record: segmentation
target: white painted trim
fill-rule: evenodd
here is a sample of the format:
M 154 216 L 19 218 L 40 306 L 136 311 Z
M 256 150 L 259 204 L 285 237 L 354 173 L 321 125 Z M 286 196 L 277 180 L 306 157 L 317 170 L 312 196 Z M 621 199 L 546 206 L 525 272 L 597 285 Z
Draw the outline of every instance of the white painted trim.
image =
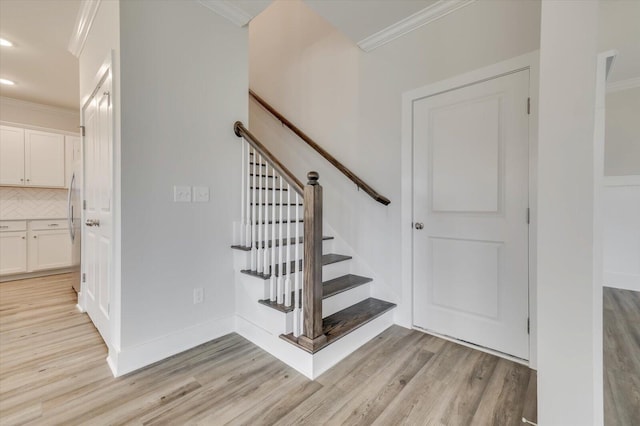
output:
M 0 105 L 5 106 L 19 107 L 35 111 L 59 114 L 63 115 L 67 115 L 77 117 L 79 114 L 79 110 L 37 103 L 13 98 L 2 96 L 0 99 Z
M 627 186 L 640 186 L 640 175 L 628 175 L 624 176 L 604 176 L 604 187 Z
M 230 21 L 239 27 L 243 27 L 249 23 L 249 22 L 254 17 L 232 2 L 227 0 L 197 0 L 200 4 L 216 13 Z
M 413 329 L 413 185 L 412 181 L 413 177 L 412 107 L 413 101 L 521 70 L 530 69 L 530 80 L 531 114 L 529 130 L 530 167 L 529 186 L 529 203 L 531 210 L 531 217 L 529 247 L 529 305 L 531 324 L 529 366 L 537 369 L 537 300 L 534 296 L 537 292 L 536 261 L 537 241 L 535 237 L 537 232 L 537 175 L 530 172 L 537 170 L 537 152 L 538 144 L 537 135 L 539 52 L 535 51 L 505 61 L 405 92 L 402 96 L 401 176 L 401 243 L 402 275 L 402 297 L 398 305 L 396 319 L 398 325 Z
M 71 37 L 68 45 L 68 49 L 75 57 L 79 57 L 81 53 L 98 10 L 101 0 L 82 0 Z
M 624 80 L 613 82 L 607 83 L 606 90 L 607 93 L 611 93 L 630 89 L 639 88 L 640 86 L 640 77 L 635 77 L 637 78 L 632 78 Z
M 176 331 L 132 347 L 124 348 L 116 352 L 114 357 L 111 351 L 107 360 L 115 377 L 121 376 L 161 360 L 233 332 L 235 328 L 235 322 L 234 315 L 215 319 Z
M 69 267 L 53 270 L 41 271 L 33 272 L 4 275 L 0 276 L 0 283 L 5 282 L 33 278 L 58 275 L 73 272 L 74 272 L 78 269 L 74 267 Z M 3 220 L 12 220 L 27 221 L 30 219 L 0 219 Z
M 522 365 L 529 366 L 529 362 L 525 360 L 497 351 L 484 347 L 460 340 L 426 329 L 415 326 L 414 325 L 413 329 L 420 332 L 448 341 L 476 350 L 496 356 Z
M 57 129 L 31 125 L 6 121 L 0 121 L 0 125 L 4 125 L 14 127 L 18 127 L 26 129 L 34 130 L 65 135 L 66 136 L 72 136 L 76 137 L 80 136 L 80 133 L 73 132 Z
M 387 27 L 382 30 L 375 33 L 358 42 L 357 44 L 364 52 L 369 52 L 383 45 L 416 29 L 434 21 L 442 17 L 474 2 L 476 0 L 440 0 L 435 3 Z

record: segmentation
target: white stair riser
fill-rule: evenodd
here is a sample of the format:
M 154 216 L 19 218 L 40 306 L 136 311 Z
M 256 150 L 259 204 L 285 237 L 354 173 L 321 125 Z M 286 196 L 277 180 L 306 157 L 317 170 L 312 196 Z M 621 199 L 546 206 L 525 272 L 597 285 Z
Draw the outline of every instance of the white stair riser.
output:
M 323 318 L 331 315 L 339 311 L 347 308 L 370 297 L 370 282 L 342 292 L 328 298 L 323 299 L 322 310 Z
M 323 266 L 322 273 L 322 281 L 325 282 L 330 280 L 336 278 L 349 274 L 351 271 L 351 260 L 346 260 Z
M 258 300 L 268 298 L 268 291 L 267 280 L 262 284 L 257 280 L 244 274 L 239 274 L 243 277 L 237 277 L 236 282 L 236 313 L 249 320 L 259 325 L 271 334 L 278 336 L 283 332 L 288 333 L 292 331 L 292 315 L 283 313 L 258 303 Z

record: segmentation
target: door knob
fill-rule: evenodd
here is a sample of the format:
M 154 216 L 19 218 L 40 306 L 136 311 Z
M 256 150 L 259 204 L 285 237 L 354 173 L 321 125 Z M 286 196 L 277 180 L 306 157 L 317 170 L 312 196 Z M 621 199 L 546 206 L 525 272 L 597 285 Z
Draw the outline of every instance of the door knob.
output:
M 419 222 L 416 222 L 414 226 L 416 230 L 422 230 L 424 228 L 424 224 Z

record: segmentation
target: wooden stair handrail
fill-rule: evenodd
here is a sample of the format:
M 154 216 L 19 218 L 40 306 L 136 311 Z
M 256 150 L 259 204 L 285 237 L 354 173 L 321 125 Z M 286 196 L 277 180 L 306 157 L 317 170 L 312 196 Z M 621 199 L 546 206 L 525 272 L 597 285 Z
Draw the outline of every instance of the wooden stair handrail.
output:
M 295 177 L 292 172 L 277 159 L 240 121 L 236 121 L 234 125 L 234 131 L 236 136 L 244 138 L 260 155 L 268 159 L 268 160 L 276 171 L 291 185 L 296 192 L 302 196 L 304 196 L 304 187 L 301 181 Z
M 306 134 L 276 110 L 257 94 L 249 89 L 250 96 L 254 98 L 258 103 L 310 146 L 352 181 L 360 188 L 375 200 L 385 205 L 390 205 L 390 200 L 380 194 L 365 182 L 319 145 Z

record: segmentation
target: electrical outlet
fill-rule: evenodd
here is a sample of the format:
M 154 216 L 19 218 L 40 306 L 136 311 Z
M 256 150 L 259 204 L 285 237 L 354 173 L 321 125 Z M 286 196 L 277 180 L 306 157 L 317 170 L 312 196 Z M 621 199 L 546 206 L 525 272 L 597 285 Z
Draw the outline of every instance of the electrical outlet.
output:
M 202 288 L 194 288 L 193 293 L 193 302 L 194 304 L 198 304 L 203 303 L 204 297 L 204 289 Z
M 194 186 L 193 189 L 193 201 L 196 202 L 209 202 L 210 197 L 209 194 L 209 187 L 205 186 Z
M 191 202 L 191 187 L 189 186 L 174 186 L 174 202 Z

